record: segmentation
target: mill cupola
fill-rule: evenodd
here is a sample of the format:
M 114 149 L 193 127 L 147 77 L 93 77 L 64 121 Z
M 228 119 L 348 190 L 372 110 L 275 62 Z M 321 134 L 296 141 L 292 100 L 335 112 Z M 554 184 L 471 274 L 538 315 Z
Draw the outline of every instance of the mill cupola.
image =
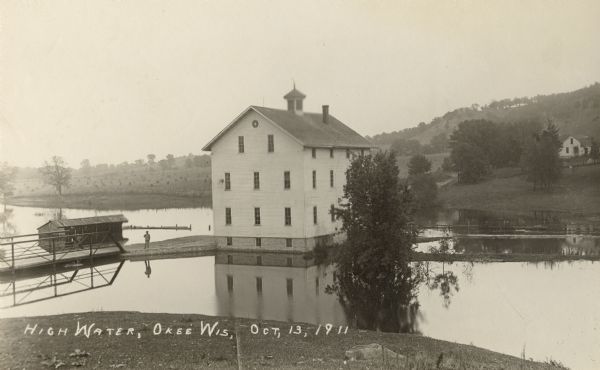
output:
M 287 109 L 289 112 L 293 112 L 299 115 L 303 115 L 303 100 L 305 99 L 306 95 L 296 89 L 296 88 L 294 83 L 293 89 L 284 96 L 284 99 L 287 100 Z

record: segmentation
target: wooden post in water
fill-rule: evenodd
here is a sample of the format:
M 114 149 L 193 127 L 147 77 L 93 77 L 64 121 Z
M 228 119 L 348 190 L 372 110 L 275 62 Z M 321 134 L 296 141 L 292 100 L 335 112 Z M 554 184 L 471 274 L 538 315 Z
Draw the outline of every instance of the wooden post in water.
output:
M 11 251 L 12 269 L 13 278 L 15 274 L 15 259 L 14 252 L 15 254 L 14 247 L 14 239 L 15 238 L 11 237 Z
M 55 265 L 56 257 L 55 244 L 55 240 L 53 237 L 51 240 L 52 249 L 53 265 Z
M 53 272 L 54 284 L 53 282 L 54 289 L 54 293 L 55 297 L 57 296 L 57 292 L 56 275 L 56 258 L 55 243 L 54 234 L 53 237 L 50 242 L 51 242 L 52 248 L 53 263 L 52 264 Z M 52 282 L 52 277 L 51 279 L 51 284 Z
M 16 305 L 16 287 L 15 268 L 14 243 L 14 239 L 15 238 L 11 237 L 11 249 L 12 269 L 12 274 L 13 278 L 12 282 L 13 298 L 13 305 Z
M 90 262 L 93 266 L 93 260 L 92 245 L 93 245 L 92 243 L 92 239 L 90 236 L 90 241 L 89 245 L 90 251 Z

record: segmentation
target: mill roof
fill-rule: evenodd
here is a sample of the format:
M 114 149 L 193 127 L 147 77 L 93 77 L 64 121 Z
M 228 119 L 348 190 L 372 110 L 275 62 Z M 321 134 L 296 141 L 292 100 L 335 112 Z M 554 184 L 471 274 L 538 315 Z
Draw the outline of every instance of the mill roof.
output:
M 251 106 L 239 116 L 204 147 L 203 150 L 211 150 L 212 145 L 230 129 L 242 117 L 250 111 L 255 111 L 266 119 L 292 136 L 305 147 L 327 147 L 350 148 L 371 148 L 375 146 L 372 143 L 330 114 L 328 116 L 328 123 L 323 123 L 323 115 L 320 113 L 313 113 L 305 112 L 301 115 L 290 111 L 257 106 Z
M 82 218 L 73 219 L 53 220 L 46 223 L 38 228 L 38 229 L 46 225 L 51 223 L 58 227 L 64 228 L 65 227 L 81 226 L 86 225 L 92 225 L 110 223 L 121 223 L 128 222 L 128 219 L 121 214 L 116 215 L 97 216 Z

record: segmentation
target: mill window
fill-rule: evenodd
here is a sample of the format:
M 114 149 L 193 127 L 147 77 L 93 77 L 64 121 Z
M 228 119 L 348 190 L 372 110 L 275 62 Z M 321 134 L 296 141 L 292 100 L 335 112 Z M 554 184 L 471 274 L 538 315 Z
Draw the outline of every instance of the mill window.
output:
M 260 225 L 261 223 L 260 212 L 260 208 L 256 207 L 254 209 L 254 224 L 256 225 Z M 257 238 L 257 242 L 258 240 L 260 238 Z M 258 244 L 257 246 L 259 246 Z
M 225 211 L 225 221 L 226 225 L 231 225 L 232 223 L 232 221 L 231 208 L 226 208 Z
M 260 188 L 260 176 L 259 172 L 254 172 L 253 178 L 254 188 L 255 190 L 259 190 Z
M 231 190 L 231 186 L 230 173 L 225 173 L 225 190 Z
M 274 135 L 268 135 L 268 152 L 274 152 Z

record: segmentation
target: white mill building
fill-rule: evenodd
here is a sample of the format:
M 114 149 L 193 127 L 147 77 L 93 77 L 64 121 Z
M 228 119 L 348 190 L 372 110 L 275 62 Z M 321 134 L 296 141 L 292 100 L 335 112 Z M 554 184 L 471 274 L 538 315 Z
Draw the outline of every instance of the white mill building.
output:
M 306 96 L 295 88 L 283 97 L 287 100 L 287 110 L 253 106 L 248 107 L 202 149 L 211 152 L 212 180 L 213 225 L 218 248 L 246 250 L 273 250 L 301 252 L 311 250 L 317 243 L 332 241 L 341 224 L 331 215 L 331 208 L 337 207 L 342 196 L 346 169 L 353 155 L 370 150 L 371 143 L 330 114 L 327 104 L 323 106 L 322 113 L 303 112 L 303 101 Z

